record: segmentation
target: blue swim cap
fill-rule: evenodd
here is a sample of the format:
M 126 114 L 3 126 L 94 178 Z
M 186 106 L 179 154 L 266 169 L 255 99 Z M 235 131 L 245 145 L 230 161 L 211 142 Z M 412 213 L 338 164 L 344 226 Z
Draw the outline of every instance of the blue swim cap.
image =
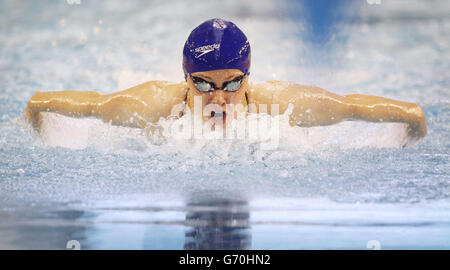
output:
M 234 23 L 220 19 L 212 19 L 202 23 L 191 32 L 185 44 L 183 52 L 183 68 L 186 80 L 189 74 L 197 72 L 224 69 L 236 69 L 240 70 L 245 74 L 249 74 L 250 64 L 250 45 L 246 36 Z

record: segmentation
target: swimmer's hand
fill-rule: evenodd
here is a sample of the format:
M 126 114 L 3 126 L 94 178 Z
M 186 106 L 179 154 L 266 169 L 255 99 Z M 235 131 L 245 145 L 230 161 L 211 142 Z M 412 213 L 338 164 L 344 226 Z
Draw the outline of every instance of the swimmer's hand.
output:
M 427 122 L 426 117 L 422 109 L 417 103 L 415 107 L 411 108 L 413 117 L 412 118 L 409 122 L 407 128 L 408 139 L 412 142 L 418 141 L 420 139 L 424 137 L 427 133 Z
M 398 122 L 407 124 L 407 141 L 404 146 L 410 145 L 422 138 L 427 134 L 427 124 L 426 117 L 422 109 L 417 103 L 405 102 L 381 97 L 357 94 L 352 94 L 350 95 L 346 95 L 347 101 L 346 101 L 352 108 L 352 119 L 365 120 L 375 122 Z
M 27 106 L 22 113 L 22 115 L 24 118 L 25 122 L 31 126 L 32 128 L 38 132 L 40 131 L 40 127 L 42 122 L 42 115 L 38 112 L 33 111 L 29 106 Z

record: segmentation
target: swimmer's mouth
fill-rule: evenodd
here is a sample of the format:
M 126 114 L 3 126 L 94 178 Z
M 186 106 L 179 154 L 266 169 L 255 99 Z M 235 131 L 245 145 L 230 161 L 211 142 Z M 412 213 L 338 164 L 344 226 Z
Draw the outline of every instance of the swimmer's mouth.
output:
M 219 112 L 211 111 L 211 117 L 221 118 L 222 117 L 226 117 L 226 113 L 225 111 L 223 112 Z
M 224 121 L 221 123 L 225 123 L 226 119 L 226 114 L 225 110 L 224 112 L 219 112 L 211 111 L 211 120 L 213 120 L 213 122 L 217 122 Z

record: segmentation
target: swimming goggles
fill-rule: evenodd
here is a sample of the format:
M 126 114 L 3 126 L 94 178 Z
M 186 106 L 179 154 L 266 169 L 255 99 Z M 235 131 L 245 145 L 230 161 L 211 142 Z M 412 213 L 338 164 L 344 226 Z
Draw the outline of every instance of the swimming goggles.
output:
M 197 77 L 191 75 L 191 78 L 195 86 L 199 91 L 204 92 L 211 92 L 217 90 L 223 90 L 229 92 L 234 92 L 240 89 L 242 85 L 244 79 L 244 75 L 237 77 L 234 79 L 230 81 L 224 82 L 222 88 L 217 88 L 215 84 L 215 83 L 207 81 L 201 78 Z

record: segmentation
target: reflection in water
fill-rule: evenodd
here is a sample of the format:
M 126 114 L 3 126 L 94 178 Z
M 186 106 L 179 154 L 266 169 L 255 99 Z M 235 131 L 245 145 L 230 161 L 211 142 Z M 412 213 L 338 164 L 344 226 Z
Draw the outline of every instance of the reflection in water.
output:
M 208 249 L 221 249 L 226 250 L 251 249 L 251 238 L 249 222 L 249 214 L 247 206 L 247 201 L 227 199 L 209 199 L 191 201 L 187 203 L 186 221 L 185 225 L 190 228 L 186 231 L 184 248 L 189 250 Z
M 231 249 L 235 250 L 251 248 L 251 240 L 248 205 L 247 201 L 238 199 L 205 199 L 199 200 L 197 195 L 195 200 L 189 200 L 183 208 L 143 206 L 122 206 L 127 203 L 117 202 L 111 206 L 106 203 L 92 204 L 90 208 L 81 210 L 69 205 L 36 206 L 32 211 L 28 208 L 21 208 L 4 211 L 0 210 L 0 249 L 65 249 L 69 240 L 77 240 L 80 244 L 82 249 L 175 249 L 179 248 L 190 249 Z

